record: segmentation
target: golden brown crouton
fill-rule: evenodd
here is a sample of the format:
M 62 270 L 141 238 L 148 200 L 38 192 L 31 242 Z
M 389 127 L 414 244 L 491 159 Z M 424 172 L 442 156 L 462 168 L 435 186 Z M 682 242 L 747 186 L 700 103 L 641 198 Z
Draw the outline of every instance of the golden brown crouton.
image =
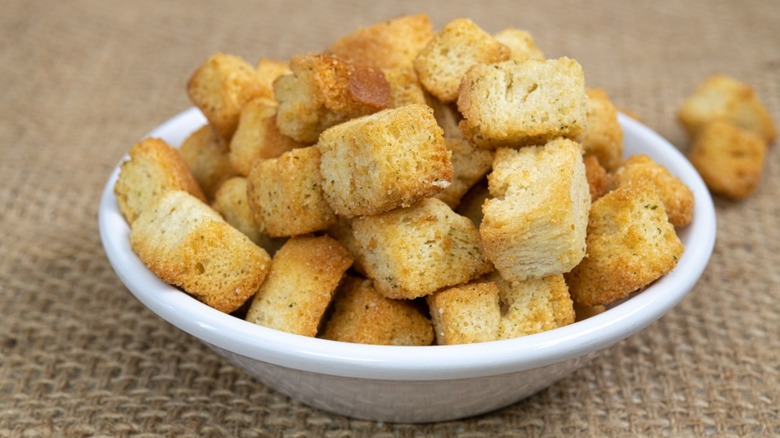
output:
M 180 154 L 186 163 L 196 181 L 204 193 L 207 199 L 212 199 L 216 191 L 223 181 L 235 175 L 236 171 L 233 167 L 228 156 L 229 150 L 228 145 L 208 124 L 195 131 L 184 140 L 179 150 Z
M 585 91 L 584 75 L 581 66 L 575 61 L 566 57 L 544 61 L 530 60 L 521 63 L 509 61 L 491 65 L 476 65 L 467 72 L 463 79 L 458 100 L 458 107 L 464 118 L 460 123 L 461 130 L 472 143 L 484 148 L 511 147 L 542 144 L 557 137 L 562 137 L 578 140 L 585 130 L 587 122 L 587 99 Z
M 562 273 L 541 278 L 514 282 L 508 282 L 495 275 L 490 277 L 498 285 L 501 304 L 503 309 L 499 335 L 499 339 L 508 339 L 543 332 L 573 323 L 575 319 L 575 314 L 572 301 Z
M 267 278 L 252 301 L 246 316 L 247 321 L 274 329 L 312 337 L 316 335 L 322 318 L 340 281 L 352 262 L 351 258 L 345 249 L 329 237 L 298 236 L 289 239 L 274 256 Z
M 435 34 L 432 23 L 427 15 L 423 14 L 403 16 L 362 28 L 341 38 L 331 45 L 325 52 L 361 64 L 381 69 L 392 69 L 398 67 L 410 67 L 417 54 Z
M 427 295 L 439 289 L 468 281 L 490 270 L 490 264 L 484 259 L 477 229 L 469 219 L 455 213 L 443 202 L 434 198 L 428 198 L 408 208 L 402 208 L 378 215 L 355 218 L 352 222 L 355 243 L 368 276 L 372 279 L 377 290 L 387 297 L 410 299 Z
M 507 28 L 494 35 L 497 40 L 510 48 L 511 54 L 511 59 L 520 62 L 530 59 L 536 59 L 541 60 L 545 59 L 543 52 L 537 47 L 530 32 L 514 28 Z
M 316 142 L 321 132 L 330 127 L 353 118 L 373 113 L 386 108 L 390 103 L 390 86 L 382 71 L 358 64 L 353 64 L 337 57 L 320 54 L 309 54 L 294 57 L 290 62 L 291 74 L 281 76 L 274 83 L 274 93 L 279 105 L 277 117 L 277 124 L 280 132 L 300 142 L 310 144 Z
M 464 139 L 450 138 L 445 138 L 445 143 L 452 154 L 451 160 L 454 171 L 454 177 L 451 184 L 435 196 L 442 200 L 454 209 L 459 204 L 460 200 L 472 186 L 484 177 L 490 171 L 493 160 L 493 155 L 492 151 L 476 148 Z
M 623 132 L 618 120 L 618 113 L 604 89 L 586 89 L 587 97 L 587 123 L 582 142 L 583 150 L 585 155 L 593 155 L 597 157 L 601 165 L 610 172 L 615 170 L 622 160 L 623 150 Z
M 256 97 L 264 97 L 273 98 L 273 93 L 253 66 L 240 57 L 219 52 L 210 56 L 193 74 L 187 83 L 187 91 L 190 99 L 195 106 L 199 108 L 214 129 L 225 141 L 229 141 L 237 127 L 241 111 L 246 102 Z
M 230 142 L 229 160 L 237 172 L 243 176 L 247 176 L 257 160 L 275 158 L 292 149 L 306 146 L 279 132 L 276 122 L 278 106 L 275 101 L 265 98 L 257 98 L 247 103 L 242 110 L 238 126 Z
M 119 208 L 129 225 L 146 209 L 152 205 L 159 196 L 170 190 L 183 190 L 188 192 L 205 202 L 206 198 L 178 150 L 169 145 L 161 139 L 153 138 L 147 138 L 133 145 L 129 152 L 129 159 L 121 164 L 118 178 L 114 188 Z
M 324 230 L 336 222 L 336 216 L 324 198 L 321 187 L 322 179 L 319 171 L 320 163 L 320 151 L 314 146 L 290 150 L 277 158 L 258 161 L 248 176 L 248 202 L 261 231 L 271 237 L 294 236 Z
M 450 153 L 445 144 L 441 129 L 437 125 L 430 108 L 420 104 L 413 104 L 388 110 L 340 124 L 323 132 L 317 146 L 322 153 L 321 170 L 325 198 L 336 213 L 348 217 L 376 214 L 402 206 L 408 206 L 421 199 L 435 195 L 449 185 L 453 175 Z
M 593 203 L 588 224 L 587 245 L 587 256 L 572 271 L 565 275 L 574 302 L 589 306 L 605 305 L 626 298 L 632 293 L 645 287 L 674 268 L 683 251 L 683 246 L 665 212 L 663 201 L 653 186 L 644 184 L 628 184 L 606 194 Z
M 458 87 L 463 76 L 469 68 L 476 64 L 490 64 L 507 60 L 510 56 L 510 49 L 483 30 L 470 19 L 460 18 L 447 23 L 428 43 L 419 53 L 414 62 L 414 66 L 420 81 L 425 89 L 444 103 L 454 102 L 458 97 Z
M 265 58 L 261 58 L 258 62 L 256 68 L 259 77 L 262 82 L 268 89 L 273 90 L 273 84 L 280 76 L 291 73 L 288 62 L 280 60 Z
M 583 157 L 583 162 L 585 166 L 586 175 L 588 182 L 591 201 L 595 201 L 599 197 L 606 193 L 608 184 L 608 175 L 605 169 L 601 165 L 598 160 L 594 155 L 588 155 Z
M 434 333 L 430 320 L 410 301 L 389 299 L 380 294 L 374 289 L 370 280 L 348 276 L 339 288 L 333 300 L 333 312 L 323 329 L 322 338 L 346 342 L 380 345 L 431 345 L 434 339 Z
M 426 96 L 417 78 L 417 75 L 412 67 L 399 67 L 392 69 L 387 69 L 383 70 L 386 78 L 390 86 L 390 99 L 389 108 L 395 108 L 410 104 L 427 104 Z
M 455 286 L 435 293 L 426 297 L 436 336 L 437 344 L 442 345 L 462 344 L 493 341 L 499 339 L 501 327 L 501 314 L 499 300 L 499 289 L 495 282 L 476 282 Z
M 612 175 L 609 182 L 609 190 L 631 183 L 648 184 L 654 186 L 663 201 L 666 213 L 670 222 L 677 227 L 684 226 L 691 222 L 693 217 L 694 199 L 692 191 L 678 178 L 671 173 L 668 169 L 654 161 L 651 157 L 644 154 L 637 154 L 626 159 Z
M 271 261 L 266 251 L 254 244 L 243 234 L 225 222 L 218 213 L 185 191 L 172 190 L 167 192 L 133 222 L 130 235 L 130 242 L 134 252 L 161 280 L 179 287 L 199 300 L 218 310 L 228 313 L 238 309 L 256 292 L 266 276 Z
M 752 194 L 758 186 L 764 169 L 767 151 L 767 145 L 761 137 L 725 121 L 718 120 L 707 124 L 702 127 L 694 140 L 688 153 L 691 162 L 701 175 L 707 185 L 712 192 L 728 198 L 737 200 L 746 198 Z
M 590 193 L 579 145 L 571 140 L 557 138 L 544 146 L 531 146 L 518 149 L 501 148 L 497 151 L 492 172 L 488 177 L 490 194 L 495 198 L 486 200 L 483 206 L 484 216 L 480 226 L 480 232 L 487 257 L 506 280 L 513 281 L 544 277 L 569 271 L 585 256 L 585 235 L 590 205 Z
M 771 144 L 777 136 L 777 132 L 770 115 L 752 87 L 734 78 L 724 75 L 714 75 L 709 77 L 697 86 L 693 93 L 684 100 L 678 110 L 678 118 L 691 137 L 695 136 L 700 129 L 709 122 L 719 119 L 724 119 L 741 128 L 760 136 L 767 144 Z

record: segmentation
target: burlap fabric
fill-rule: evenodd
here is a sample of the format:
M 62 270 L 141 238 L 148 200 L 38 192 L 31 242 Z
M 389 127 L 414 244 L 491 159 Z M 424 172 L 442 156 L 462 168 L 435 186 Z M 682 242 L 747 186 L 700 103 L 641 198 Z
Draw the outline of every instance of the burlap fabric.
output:
M 0 9 L 0 358 L 0 436 L 221 436 L 336 437 L 359 436 L 404 437 L 431 436 L 770 436 L 780 434 L 780 232 L 780 154 L 771 149 L 762 184 L 753 197 L 740 203 L 717 200 L 718 240 L 711 263 L 692 293 L 674 310 L 646 330 L 622 342 L 564 380 L 530 398 L 505 409 L 475 418 L 438 424 L 400 425 L 353 420 L 315 410 L 285 397 L 249 378 L 198 342 L 147 311 L 119 282 L 103 253 L 95 221 L 99 195 L 112 168 L 135 141 L 160 122 L 189 107 L 183 85 L 194 68 L 215 50 L 238 54 L 253 62 L 260 57 L 285 58 L 301 52 L 315 51 L 349 30 L 406 13 L 427 12 L 439 27 L 455 17 L 470 17 L 490 32 L 513 26 L 530 30 L 547 56 L 569 55 L 582 63 L 589 86 L 605 88 L 620 107 L 631 111 L 684 151 L 688 143 L 674 116 L 679 102 L 709 73 L 726 73 L 752 84 L 780 123 L 780 5 L 775 1 L 593 2 L 429 1 L 378 2 L 272 1 L 224 3 L 200 1 L 132 2 L 4 0 Z

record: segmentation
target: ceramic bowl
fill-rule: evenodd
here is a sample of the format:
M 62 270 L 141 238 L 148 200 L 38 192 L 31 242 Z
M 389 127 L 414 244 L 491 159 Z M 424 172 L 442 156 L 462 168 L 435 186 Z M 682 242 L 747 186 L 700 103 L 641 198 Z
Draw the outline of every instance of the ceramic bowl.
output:
M 648 326 L 674 307 L 694 286 L 708 263 L 715 242 L 716 222 L 712 199 L 698 174 L 682 154 L 662 137 L 633 119 L 620 115 L 619 120 L 624 131 L 625 154 L 646 153 L 668 168 L 691 188 L 695 197 L 693 223 L 678 231 L 686 250 L 674 270 L 639 293 L 602 313 L 571 325 L 542 333 L 513 339 L 466 345 L 411 347 L 360 345 L 299 336 L 259 326 L 209 308 L 181 291 L 162 282 L 136 257 L 129 245 L 129 227 L 119 212 L 113 189 L 118 173 L 117 167 L 106 184 L 99 209 L 99 228 L 106 254 L 117 275 L 133 295 L 158 316 L 203 342 L 234 365 L 273 389 L 310 406 L 349 417 L 392 422 L 429 422 L 457 419 L 493 411 L 521 400 L 566 376 L 608 347 Z M 148 134 L 178 145 L 206 121 L 197 109 L 190 109 L 171 119 Z

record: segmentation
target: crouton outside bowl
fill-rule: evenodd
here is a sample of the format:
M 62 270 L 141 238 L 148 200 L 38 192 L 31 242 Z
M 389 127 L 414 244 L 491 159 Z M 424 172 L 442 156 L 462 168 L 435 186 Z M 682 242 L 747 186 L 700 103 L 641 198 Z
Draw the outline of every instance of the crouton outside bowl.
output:
M 177 289 L 164 283 L 148 270 L 130 248 L 128 226 L 118 208 L 113 189 L 118 173 L 117 167 L 105 186 L 99 210 L 99 228 L 106 254 L 118 276 L 135 297 L 160 317 L 203 342 L 234 365 L 270 387 L 303 403 L 328 411 L 356 418 L 395 422 L 427 422 L 457 419 L 495 410 L 521 400 L 561 379 L 608 347 L 648 326 L 674 307 L 693 287 L 707 265 L 714 246 L 716 226 L 712 199 L 697 173 L 681 153 L 659 135 L 630 118 L 620 115 L 619 119 L 624 131 L 625 154 L 647 153 L 691 187 L 695 197 L 693 223 L 678 231 L 686 250 L 674 270 L 642 291 L 602 313 L 574 324 L 542 333 L 513 339 L 466 345 L 415 347 L 396 347 L 353 344 L 299 336 L 256 325 L 212 309 Z M 206 121 L 197 109 L 190 109 L 164 123 L 149 134 L 177 145 Z

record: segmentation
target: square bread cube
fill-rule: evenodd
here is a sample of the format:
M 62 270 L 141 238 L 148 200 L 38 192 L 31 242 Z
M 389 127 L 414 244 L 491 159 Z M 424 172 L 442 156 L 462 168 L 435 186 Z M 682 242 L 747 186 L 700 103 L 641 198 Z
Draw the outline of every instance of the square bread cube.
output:
M 458 97 L 458 89 L 461 79 L 468 69 L 476 64 L 490 64 L 508 60 L 511 54 L 510 49 L 469 19 L 459 18 L 446 24 L 428 43 L 419 53 L 414 62 L 414 67 L 417 72 L 420 82 L 427 91 L 444 103 L 454 102 Z
M 499 332 L 499 339 L 508 339 L 543 332 L 570 324 L 575 321 L 575 314 L 572 300 L 562 274 L 558 274 L 545 277 L 513 282 L 508 282 L 495 275 L 488 277 L 499 286 L 499 296 L 503 310 Z
M 502 321 L 499 298 L 499 289 L 495 282 L 476 282 L 454 286 L 435 293 L 426 297 L 438 345 L 444 345 L 465 344 L 499 340 Z
M 587 256 L 571 272 L 564 274 L 572 299 L 577 303 L 588 306 L 606 305 L 625 298 L 666 274 L 675 267 L 683 251 L 683 246 L 666 214 L 663 201 L 653 186 L 648 184 L 629 184 L 609 192 L 594 202 L 591 209 L 587 232 Z
M 590 194 L 579 144 L 567 139 L 557 139 L 543 146 L 531 146 L 518 149 L 501 148 L 497 150 L 492 172 L 488 177 L 489 191 L 494 198 L 486 200 L 483 205 L 484 216 L 479 229 L 487 258 L 491 260 L 503 278 L 509 281 L 516 281 L 547 276 L 567 272 L 577 265 L 585 254 L 585 236 L 590 205 Z
M 453 208 L 457 207 L 461 199 L 468 191 L 472 186 L 485 177 L 491 169 L 493 160 L 493 152 L 488 150 L 476 148 L 465 139 L 453 138 L 445 138 L 445 143 L 452 154 L 451 159 L 454 171 L 454 177 L 451 184 L 435 196 L 442 200 Z
M 286 152 L 277 158 L 258 161 L 248 176 L 247 199 L 261 232 L 271 237 L 282 237 L 300 235 L 324 230 L 337 221 L 336 216 L 324 198 L 321 187 L 322 179 L 319 171 L 320 163 L 320 150 L 313 146 L 303 148 L 299 148 Z
M 584 154 L 596 156 L 602 166 L 609 171 L 614 171 L 621 162 L 623 154 L 623 132 L 618 120 L 618 112 L 605 90 L 589 88 L 586 92 L 587 96 L 587 121 L 582 142 Z
M 584 163 L 591 196 L 591 201 L 594 201 L 607 192 L 609 181 L 609 176 L 607 172 L 597 159 L 595 155 L 587 155 L 583 157 L 583 163 Z
M 445 144 L 441 128 L 437 125 L 430 108 L 419 103 L 387 110 L 337 125 L 323 132 L 317 145 L 322 154 L 320 171 L 323 179 L 323 190 L 326 200 L 337 214 L 349 217 L 377 214 L 399 207 L 408 206 L 422 199 L 435 195 L 449 185 L 453 177 L 453 171 L 450 153 Z
M 342 246 L 328 236 L 297 236 L 289 239 L 274 256 L 266 279 L 251 302 L 245 319 L 253 323 L 278 330 L 310 337 L 316 336 L 322 319 L 342 278 L 352 262 L 352 258 Z
M 130 241 L 133 250 L 139 257 L 161 280 L 179 287 L 207 305 L 226 313 L 235 311 L 254 295 L 266 277 L 271 260 L 267 252 L 250 241 L 248 237 L 225 222 L 219 214 L 201 201 L 184 191 L 172 190 L 167 192 L 137 218 L 131 226 Z
M 427 97 L 418 80 L 417 75 L 412 67 L 395 67 L 397 68 L 383 70 L 384 74 L 390 85 L 390 99 L 389 108 L 396 108 L 410 104 L 427 104 Z
M 216 191 L 223 181 L 236 175 L 236 171 L 230 161 L 229 156 L 229 146 L 214 130 L 210 125 L 206 124 L 187 137 L 182 143 L 179 152 L 207 199 L 212 199 Z
M 428 295 L 442 288 L 466 282 L 491 270 L 491 266 L 484 258 L 478 231 L 470 220 L 453 212 L 444 202 L 434 198 L 428 198 L 408 208 L 397 209 L 386 213 L 356 218 L 352 222 L 355 244 L 368 277 L 372 279 L 377 290 L 388 298 L 411 299 Z
M 587 101 L 584 74 L 581 66 L 573 59 L 564 57 L 545 61 L 529 60 L 521 63 L 510 61 L 489 65 L 476 65 L 466 73 L 461 84 L 457 105 L 463 117 L 459 127 L 471 142 L 482 148 L 513 147 L 543 144 L 557 137 L 563 137 L 579 141 L 586 128 L 587 120 Z
M 535 59 L 542 60 L 546 58 L 543 53 L 536 45 L 530 32 L 524 30 L 513 28 L 507 28 L 494 35 L 495 39 L 510 48 L 511 54 L 510 59 L 520 62 L 530 59 Z

